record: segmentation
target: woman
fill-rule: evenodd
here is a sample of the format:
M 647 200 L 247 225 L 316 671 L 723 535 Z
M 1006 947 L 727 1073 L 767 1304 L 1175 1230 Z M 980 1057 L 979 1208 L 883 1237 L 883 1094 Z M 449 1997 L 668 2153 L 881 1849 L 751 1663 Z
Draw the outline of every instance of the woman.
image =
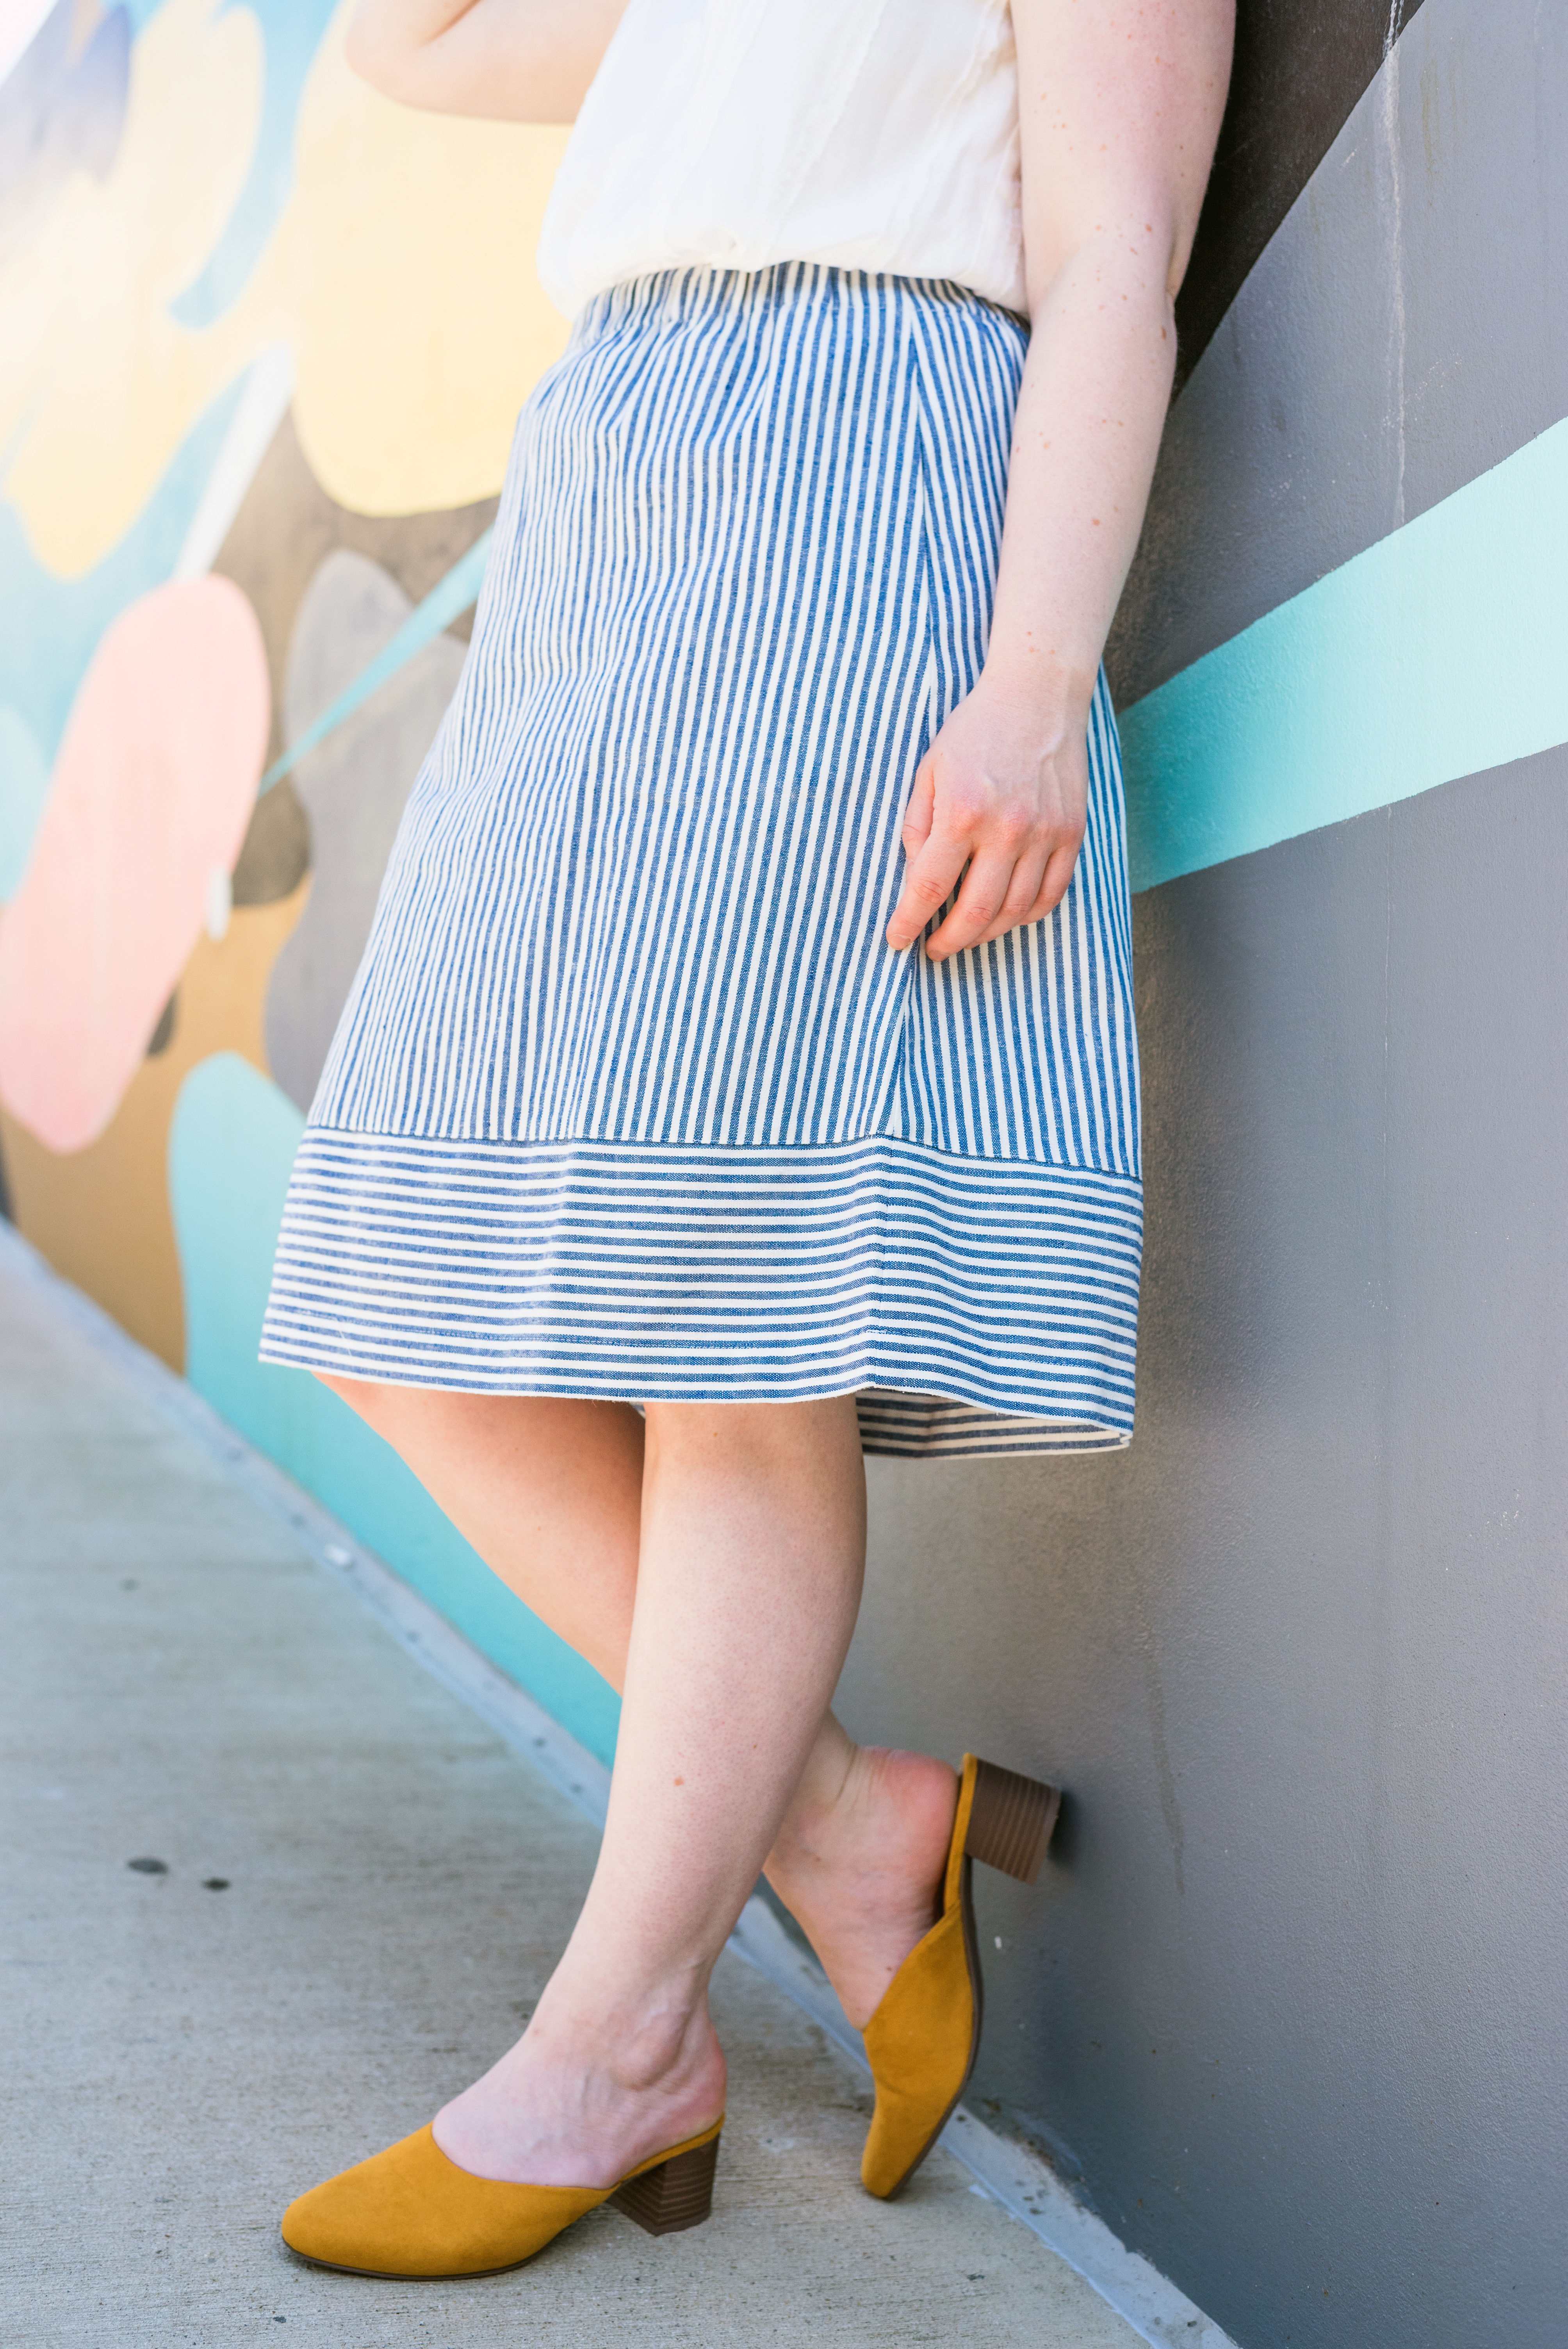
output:
M 420 107 L 576 125 L 546 217 L 540 269 L 574 334 L 521 419 L 465 678 L 415 791 L 294 1175 L 264 1344 L 268 1358 L 314 1369 L 390 1442 L 498 1573 L 624 1693 L 602 1857 L 577 1928 L 521 2041 L 424 2130 L 301 2199 L 284 2231 L 305 2257 L 374 2273 L 471 2274 L 515 2263 L 611 2194 L 655 2228 L 705 2216 L 726 2087 L 706 1986 L 760 1866 L 804 1928 L 872 2054 L 879 2095 L 862 2177 L 886 2195 L 923 2157 L 968 2075 L 976 2012 L 966 1872 L 975 1855 L 1032 1876 L 1055 1810 L 1050 1791 L 985 1765 L 857 1748 L 828 1710 L 860 1599 L 866 1448 L 909 1454 L 1086 1450 L 1128 1440 L 1140 1203 L 1122 802 L 1099 653 L 1137 538 L 1172 375 L 1173 315 L 1224 97 L 1230 0 L 360 0 L 349 59 L 387 94 Z

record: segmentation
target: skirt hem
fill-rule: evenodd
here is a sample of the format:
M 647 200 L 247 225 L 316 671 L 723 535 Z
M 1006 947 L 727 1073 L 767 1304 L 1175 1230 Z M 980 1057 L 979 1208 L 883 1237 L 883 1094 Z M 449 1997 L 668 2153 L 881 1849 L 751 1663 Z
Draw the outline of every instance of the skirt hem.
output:
M 475 1143 L 308 1128 L 295 1166 L 260 1354 L 268 1363 L 418 1387 L 634 1402 L 787 1402 L 854 1393 L 867 1452 L 902 1457 L 1068 1453 L 1120 1448 L 1131 1435 L 1141 1197 L 1137 1180 L 1085 1169 L 959 1155 L 884 1134 L 816 1149 L 698 1148 L 595 1141 Z

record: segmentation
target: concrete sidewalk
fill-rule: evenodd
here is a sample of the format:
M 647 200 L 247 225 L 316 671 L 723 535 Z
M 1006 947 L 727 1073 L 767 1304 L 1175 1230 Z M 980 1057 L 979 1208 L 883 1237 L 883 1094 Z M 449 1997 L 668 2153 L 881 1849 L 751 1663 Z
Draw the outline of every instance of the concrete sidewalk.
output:
M 434 1680 L 51 1308 L 47 1293 L 0 1271 L 0 1529 L 5 1813 L 0 1940 L 7 2183 L 0 2333 L 28 2349 L 294 2340 L 366 2349 L 398 2343 L 573 2344 L 1039 2344 L 1039 2349 L 1130 2349 L 1138 2336 L 1068 2268 L 938 2152 L 899 2204 L 878 2206 L 855 2183 L 869 2101 L 861 2076 L 782 1992 L 727 1952 L 715 1997 L 733 2082 L 714 2220 L 657 2242 L 610 2210 L 593 2215 L 527 2270 L 467 2285 L 406 2285 L 335 2276 L 297 2265 L 278 2241 L 276 2218 L 292 2194 L 418 2125 L 515 2035 L 565 1939 L 594 1863 L 594 1829 Z

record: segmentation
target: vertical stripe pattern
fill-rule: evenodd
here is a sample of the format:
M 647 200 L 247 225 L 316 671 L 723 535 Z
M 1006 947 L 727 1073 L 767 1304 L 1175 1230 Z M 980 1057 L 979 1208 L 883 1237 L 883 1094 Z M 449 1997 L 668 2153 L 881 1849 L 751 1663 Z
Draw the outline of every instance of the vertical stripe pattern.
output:
M 1025 329 L 959 287 L 793 264 L 757 274 L 673 272 L 599 296 L 521 419 L 464 677 L 412 796 L 294 1174 L 263 1346 L 267 1359 L 426 1385 L 654 1399 L 765 1399 L 857 1391 L 868 1448 L 905 1452 L 1080 1449 L 1125 1441 L 1130 1426 L 1140 1223 L 1138 1089 L 1119 763 L 1103 679 L 1091 712 L 1089 829 L 1071 887 L 1052 918 L 937 966 L 882 942 L 901 881 L 900 821 L 919 758 L 983 665 Z

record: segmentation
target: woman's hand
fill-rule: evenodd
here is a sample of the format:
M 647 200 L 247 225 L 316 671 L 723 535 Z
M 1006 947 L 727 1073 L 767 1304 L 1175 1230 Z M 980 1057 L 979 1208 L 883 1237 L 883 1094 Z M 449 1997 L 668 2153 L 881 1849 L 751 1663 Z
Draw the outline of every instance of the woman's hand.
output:
M 1049 915 L 1068 887 L 1085 831 L 1088 785 L 1088 696 L 1072 695 L 1072 711 L 1045 723 L 1033 699 L 988 682 L 984 674 L 975 689 L 950 715 L 919 768 L 901 833 L 907 863 L 903 889 L 885 935 L 890 947 L 900 951 L 918 937 L 964 875 L 957 899 L 925 947 L 934 961 Z

